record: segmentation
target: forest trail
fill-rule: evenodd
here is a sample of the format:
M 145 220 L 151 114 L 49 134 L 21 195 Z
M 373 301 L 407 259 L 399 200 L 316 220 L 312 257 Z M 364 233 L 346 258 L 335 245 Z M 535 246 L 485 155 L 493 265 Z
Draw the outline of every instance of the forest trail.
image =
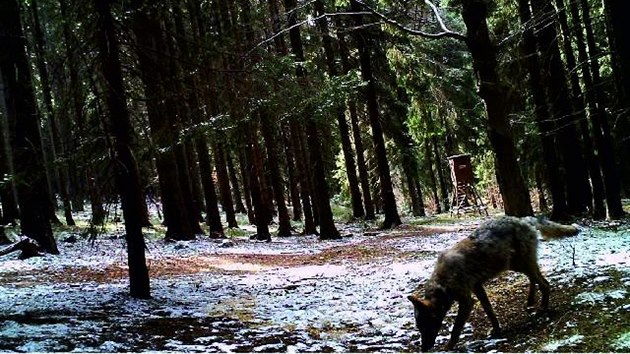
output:
M 60 242 L 63 256 L 48 256 L 21 261 L 3 256 L 0 269 L 0 351 L 67 351 L 100 352 L 135 351 L 238 352 L 419 351 L 420 337 L 414 326 L 411 306 L 406 297 L 429 276 L 438 253 L 467 235 L 481 220 L 474 220 L 448 225 L 405 226 L 387 232 L 365 229 L 353 224 L 341 226 L 345 237 L 338 241 L 321 242 L 314 236 L 275 237 L 272 243 L 254 242 L 245 237 L 223 242 L 204 238 L 193 241 L 169 243 L 155 241 L 148 244 L 148 261 L 152 278 L 153 299 L 146 301 L 128 299 L 124 248 L 122 239 L 105 236 L 93 243 L 79 239 L 76 243 Z M 540 243 L 540 265 L 552 285 L 552 311 L 546 316 L 530 315 L 522 309 L 528 284 L 522 276 L 510 273 L 492 282 L 486 287 L 505 332 L 502 340 L 485 339 L 489 324 L 478 305 L 464 331 L 458 351 L 627 351 L 629 323 L 627 289 L 630 284 L 630 238 L 623 228 L 615 230 L 587 227 L 576 237 Z M 438 340 L 438 348 L 445 343 L 454 314 L 452 310 Z

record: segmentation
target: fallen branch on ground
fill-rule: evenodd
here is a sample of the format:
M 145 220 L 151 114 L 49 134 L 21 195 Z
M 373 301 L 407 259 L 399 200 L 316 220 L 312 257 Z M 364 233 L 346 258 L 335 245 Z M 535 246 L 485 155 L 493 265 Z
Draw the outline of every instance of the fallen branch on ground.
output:
M 17 251 L 21 251 L 21 253 L 17 258 L 21 260 L 33 257 L 42 256 L 40 252 L 40 247 L 34 242 L 31 239 L 25 238 L 1 250 L 0 251 L 0 257 L 10 253 Z

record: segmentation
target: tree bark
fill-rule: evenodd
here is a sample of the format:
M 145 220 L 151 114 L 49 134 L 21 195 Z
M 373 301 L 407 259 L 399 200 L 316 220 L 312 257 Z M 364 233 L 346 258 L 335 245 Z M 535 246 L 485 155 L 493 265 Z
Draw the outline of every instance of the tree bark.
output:
M 229 177 L 227 169 L 225 154 L 225 150 L 222 142 L 216 142 L 214 145 L 214 153 L 216 164 L 216 169 L 222 205 L 226 216 L 226 220 L 229 228 L 234 228 L 238 227 L 237 220 L 236 222 L 234 207 L 230 189 Z
M 467 29 L 467 44 L 472 56 L 474 68 L 478 79 L 479 95 L 485 102 L 488 124 L 488 136 L 496 156 L 496 171 L 497 180 L 504 204 L 505 214 L 515 216 L 525 216 L 533 214 L 529 194 L 518 164 L 516 150 L 507 114 L 510 108 L 510 99 L 507 88 L 502 83 L 499 76 L 495 45 L 491 41 L 487 23 L 487 2 L 480 0 L 465 0 L 463 3 L 462 16 Z
M 612 143 L 612 138 L 610 128 L 608 122 L 608 116 L 603 107 L 605 107 L 605 94 L 602 90 L 602 81 L 600 75 L 600 69 L 598 58 L 600 51 L 596 43 L 588 2 L 584 0 L 580 0 L 581 9 L 585 28 L 588 51 L 590 55 L 590 69 L 591 71 L 595 105 L 596 109 L 594 113 L 590 116 L 593 127 L 594 140 L 597 150 L 604 182 L 607 208 L 609 218 L 616 219 L 622 217 L 625 213 L 622 208 L 620 182 L 616 162 L 616 158 Z
M 436 214 L 440 214 L 442 211 L 440 199 L 438 195 L 437 181 L 435 175 L 433 166 L 434 164 L 432 155 L 431 142 L 429 138 L 425 138 L 424 145 L 424 152 L 426 165 L 426 169 L 429 176 L 429 187 L 431 191 L 431 196 L 436 207 L 435 212 Z
M 630 130 L 630 44 L 627 38 L 627 34 L 630 33 L 630 22 L 627 18 L 626 13 L 627 2 L 623 0 L 603 0 L 607 21 L 607 26 L 608 38 L 612 53 L 610 57 L 613 71 L 613 76 L 617 93 L 615 97 L 616 100 L 614 110 L 616 116 L 612 117 L 613 121 L 617 122 L 614 132 L 616 136 L 618 156 L 630 156 L 630 141 L 627 137 Z M 630 195 L 630 164 L 624 163 L 620 163 L 620 169 L 622 186 L 626 196 Z
M 365 214 L 364 220 L 375 220 L 375 215 L 374 206 L 371 193 L 369 181 L 369 177 L 364 156 L 364 150 L 363 141 L 359 124 L 359 120 L 356 101 L 351 98 L 348 102 L 348 110 L 350 118 L 352 133 L 355 147 L 360 186 L 363 199 L 363 203 Z M 343 73 L 348 74 L 353 68 L 350 62 L 350 53 L 344 34 L 338 30 L 337 35 L 339 42 L 339 48 Z M 338 27 L 343 27 L 340 21 L 336 23 Z
M 353 213 L 353 218 L 360 218 L 365 216 L 359 182 L 357 177 L 355 160 L 350 139 L 350 133 L 345 114 L 345 107 L 341 106 L 337 108 L 336 113 L 341 142 L 349 188 Z M 329 34 L 328 17 L 322 17 L 317 22 L 322 38 L 325 60 L 329 74 L 333 77 L 339 76 L 339 71 L 335 62 L 335 53 L 332 39 Z M 316 16 L 322 16 L 326 13 L 323 0 L 315 0 Z
M 579 114 L 584 116 L 578 120 L 578 126 L 584 148 L 583 153 L 592 189 L 591 195 L 589 196 L 590 202 L 588 206 L 590 211 L 594 218 L 601 218 L 605 217 L 604 194 L 604 190 L 601 172 L 594 153 L 594 145 L 586 117 L 587 108 L 585 105 L 584 94 L 580 85 L 577 63 L 571 39 L 573 35 L 571 32 L 568 21 L 567 8 L 563 0 L 556 0 L 556 7 L 558 10 L 558 19 L 563 36 L 563 44 L 566 61 L 569 69 L 569 75 L 571 86 L 573 93 L 572 99 L 575 112 L 585 112 Z M 577 38 L 583 37 L 581 30 L 576 35 Z
M 290 217 L 285 203 L 283 182 L 278 159 L 279 157 L 275 132 L 278 126 L 271 119 L 268 111 L 264 108 L 260 110 L 261 125 L 261 129 L 267 152 L 267 159 L 271 176 L 271 180 L 274 198 L 278 213 L 278 228 L 277 235 L 281 237 L 291 236 L 292 228 L 290 222 Z
M 532 16 L 528 0 L 519 0 L 519 11 L 521 23 L 525 27 L 523 35 L 522 49 L 526 62 L 526 66 L 529 73 L 529 85 L 534 104 L 535 118 L 541 141 L 543 155 L 542 157 L 546 167 L 548 183 L 547 184 L 551 194 L 553 206 L 551 218 L 555 220 L 563 219 L 567 217 L 567 209 L 563 179 L 561 175 L 557 156 L 554 130 L 555 132 L 555 120 L 551 119 L 542 84 L 541 71 L 536 40 L 533 27 L 531 25 Z
M 22 233 L 38 242 L 41 247 L 47 252 L 57 254 L 59 253 L 52 231 L 49 216 L 49 202 L 46 198 L 49 194 L 43 161 L 43 154 L 39 129 L 40 125 L 32 82 L 31 73 L 26 53 L 26 45 L 25 38 L 21 25 L 18 1 L 10 0 L 0 3 L 0 39 L 0 70 L 5 88 L 4 94 L 10 130 L 12 136 L 11 140 L 15 173 L 15 181 L 17 189 Z
M 250 126 L 247 127 L 247 145 L 245 148 L 245 152 L 247 168 L 247 177 L 252 200 L 253 212 L 255 219 L 255 223 L 257 232 L 256 237 L 257 240 L 271 242 L 271 235 L 269 231 L 268 225 L 270 217 L 268 207 L 264 203 L 260 181 L 262 177 L 262 171 L 258 168 L 258 164 L 256 162 L 256 155 L 255 151 L 258 147 L 254 145 L 257 144 L 256 139 L 254 139 L 253 128 Z
M 568 84 L 566 72 L 558 45 L 558 35 L 555 24 L 556 13 L 551 1 L 543 0 L 531 0 L 535 23 L 534 27 L 537 33 L 537 40 L 541 56 L 541 78 L 546 87 L 547 99 L 553 119 L 557 122 L 556 129 L 558 147 L 563 159 L 558 160 L 560 168 L 566 172 L 566 178 L 563 178 L 566 190 L 567 212 L 573 215 L 585 213 L 591 202 L 592 193 L 588 178 L 587 166 L 582 155 L 583 148 L 577 132 L 577 126 L 576 107 L 572 107 L 572 93 Z
M 231 151 L 228 151 L 227 159 L 228 171 L 230 178 L 235 208 L 235 212 L 240 214 L 246 213 L 246 209 L 243 203 L 242 198 L 241 192 L 237 175 Z
M 53 158 L 53 169 L 58 188 L 63 205 L 65 219 L 68 226 L 72 226 L 76 225 L 72 215 L 72 211 L 68 189 L 68 174 L 65 166 L 65 162 L 59 167 L 55 167 L 58 157 L 65 161 L 65 145 L 61 138 L 60 130 L 58 125 L 57 118 L 54 113 L 49 75 L 44 56 L 44 35 L 41 28 L 37 1 L 33 0 L 30 7 L 33 21 L 33 32 L 37 65 L 41 82 L 45 108 L 50 130 L 52 135 L 51 150 L 51 154 Z
M 319 223 L 320 239 L 339 239 L 341 237 L 334 223 L 333 215 L 330 203 L 330 199 L 327 181 L 326 182 L 325 168 L 321 151 L 320 141 L 318 128 L 312 117 L 308 116 L 306 119 L 306 130 L 310 161 L 312 165 L 314 193 Z M 298 63 L 304 62 L 305 58 L 301 36 L 299 27 L 295 26 L 297 22 L 295 10 L 297 7 L 297 0 L 285 0 L 285 6 L 288 16 L 288 21 L 290 42 L 292 51 L 295 56 Z M 303 81 L 306 77 L 306 70 L 300 63 L 296 68 L 296 75 L 298 79 Z
M 359 54 L 361 73 L 363 80 L 367 84 L 364 91 L 372 134 L 374 150 L 376 156 L 380 186 L 381 196 L 385 218 L 381 227 L 385 229 L 396 227 L 402 223 L 398 211 L 394 194 L 389 165 L 379 114 L 378 101 L 376 91 L 376 84 L 373 76 L 371 58 L 369 46 L 367 42 L 367 35 L 363 29 L 364 25 L 363 20 L 361 15 L 354 15 L 355 24 L 358 29 L 355 33 L 355 40 Z M 361 12 L 361 6 L 354 0 L 350 0 L 350 10 L 353 12 Z
M 140 187 L 138 167 L 132 151 L 133 136 L 134 132 L 127 109 L 119 53 L 119 49 L 109 0 L 94 0 L 97 15 L 96 34 L 99 52 L 99 59 L 107 93 L 107 106 L 109 110 L 111 133 L 115 140 L 114 163 L 116 171 L 116 183 L 120 193 L 125 224 L 131 297 L 139 298 L 150 298 L 150 283 L 145 254 L 145 244 L 142 232 L 142 213 L 143 195 Z
M 1 72 L 0 73 L 0 180 L 7 181 L 0 186 L 0 198 L 3 214 L 0 220 L 0 224 L 4 225 L 13 224 L 19 219 L 19 211 L 14 183 L 6 177 L 13 174 L 13 168 L 11 160 L 8 131 L 8 123 L 3 112 L 6 112 L 5 105 L 5 87 L 3 83 Z
M 294 221 L 298 221 L 302 219 L 302 208 L 300 192 L 298 187 L 299 181 L 299 174 L 296 170 L 297 163 L 295 157 L 295 150 L 291 142 L 289 124 L 283 123 L 282 128 L 282 137 L 284 144 L 284 149 L 287 161 L 287 170 L 290 187 L 290 194 L 292 209 L 292 216 Z
M 189 211 L 185 203 L 179 174 L 182 169 L 177 165 L 182 163 L 175 147 L 174 125 L 169 114 L 173 115 L 173 107 L 167 108 L 164 99 L 165 95 L 164 66 L 163 61 L 158 57 L 158 53 L 164 53 L 166 49 L 159 22 L 142 8 L 143 0 L 138 0 L 136 4 L 137 9 L 134 15 L 133 28 L 137 41 L 137 50 L 146 98 L 146 103 L 152 139 L 157 148 L 155 155 L 163 207 L 164 223 L 167 228 L 166 239 L 189 240 L 195 238 L 195 231 L 191 227 Z

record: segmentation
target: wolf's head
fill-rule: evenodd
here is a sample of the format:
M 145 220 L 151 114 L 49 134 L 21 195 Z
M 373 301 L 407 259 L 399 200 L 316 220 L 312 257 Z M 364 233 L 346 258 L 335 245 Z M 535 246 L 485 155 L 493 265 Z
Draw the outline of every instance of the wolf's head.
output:
M 431 300 L 425 299 L 421 299 L 415 295 L 409 295 L 408 298 L 412 303 L 414 307 L 414 314 L 416 325 L 421 334 L 422 342 L 422 351 L 425 352 L 429 350 L 434 346 L 437 335 L 442 325 L 443 320 L 445 316 L 445 312 L 439 309 Z

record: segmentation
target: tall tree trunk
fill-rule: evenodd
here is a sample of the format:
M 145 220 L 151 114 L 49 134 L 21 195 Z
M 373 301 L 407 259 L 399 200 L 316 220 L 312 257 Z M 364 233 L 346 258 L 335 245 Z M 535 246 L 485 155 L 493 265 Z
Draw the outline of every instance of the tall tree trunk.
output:
M 45 39 L 40 25 L 38 5 L 36 0 L 33 0 L 31 4 L 31 12 L 33 23 L 33 33 L 35 45 L 35 51 L 37 62 L 37 66 L 41 82 L 45 109 L 50 130 L 52 134 L 51 153 L 53 160 L 53 169 L 55 178 L 63 205 L 64 215 L 67 225 L 72 226 L 76 225 L 73 219 L 68 189 L 68 183 L 67 172 L 64 161 L 62 166 L 58 168 L 55 165 L 58 158 L 65 159 L 65 148 L 64 143 L 61 139 L 60 131 L 54 111 L 48 69 L 45 62 L 44 53 L 44 47 Z
M 440 152 L 440 148 L 437 137 L 434 133 L 430 138 L 434 157 L 435 155 L 436 169 L 440 190 L 440 194 L 442 202 L 444 209 L 444 211 L 448 211 L 450 209 L 449 190 L 448 186 L 450 185 L 447 181 L 444 171 L 443 155 Z
M 39 129 L 40 125 L 32 82 L 31 73 L 26 53 L 26 46 L 25 37 L 21 27 L 19 7 L 17 1 L 9 0 L 0 3 L 0 39 L 0 70 L 5 88 L 4 95 L 9 124 L 9 130 L 12 135 L 11 139 L 16 185 L 20 210 L 21 229 L 23 234 L 37 241 L 44 250 L 50 253 L 58 254 L 59 252 L 53 235 L 49 218 L 49 202 L 46 198 L 49 194 L 44 167 L 40 133 Z
M 496 54 L 496 48 L 491 40 L 486 20 L 488 13 L 487 2 L 482 0 L 467 0 L 463 2 L 462 16 L 467 29 L 467 44 L 472 56 L 474 68 L 478 78 L 479 94 L 485 103 L 488 121 L 488 136 L 496 157 L 496 174 L 499 187 L 503 200 L 506 215 L 525 216 L 533 214 L 528 190 L 517 162 L 517 154 L 508 117 L 510 106 L 510 99 L 507 88 L 502 83 L 499 76 Z
M 277 235 L 280 237 L 290 236 L 292 229 L 290 222 L 290 217 L 285 203 L 283 182 L 278 159 L 279 155 L 277 149 L 277 141 L 275 131 L 277 130 L 277 126 L 274 121 L 270 118 L 269 113 L 264 107 L 260 112 L 261 124 L 261 129 L 267 152 L 267 159 L 271 176 L 271 180 L 274 198 L 278 212 L 278 230 Z
M 608 117 L 606 112 L 603 108 L 605 105 L 605 95 L 602 91 L 602 81 L 600 75 L 600 69 L 598 58 L 600 51 L 596 43 L 590 12 L 588 1 L 584 0 L 580 0 L 583 22 L 585 27 L 588 50 L 590 57 L 590 67 L 594 94 L 594 98 L 596 102 L 596 111 L 590 116 L 593 127 L 594 139 L 598 154 L 605 187 L 606 201 L 608 212 L 608 217 L 615 219 L 622 217 L 624 213 L 621 202 L 621 194 L 619 178 L 616 163 L 615 153 L 612 144 L 612 138 L 608 121 Z
M 249 175 L 250 171 L 250 166 L 248 165 L 247 154 L 242 151 L 239 155 L 239 163 L 245 200 L 247 210 L 248 222 L 250 224 L 255 224 L 255 218 L 250 187 Z M 243 149 L 247 149 L 246 145 Z
M 365 95 L 372 135 L 373 142 L 377 163 L 381 195 L 385 217 L 384 221 L 381 227 L 385 229 L 394 227 L 402 223 L 399 215 L 394 194 L 389 165 L 379 114 L 379 110 L 376 91 L 376 84 L 373 77 L 369 43 L 367 43 L 367 35 L 363 29 L 363 20 L 361 15 L 354 15 L 355 24 L 358 29 L 355 33 L 355 41 L 358 49 L 362 78 L 368 84 L 365 88 Z M 354 0 L 350 0 L 351 12 L 361 12 L 361 6 Z
M 617 93 L 615 96 L 615 110 L 616 116 L 611 119 L 616 122 L 614 132 L 616 136 L 618 156 L 630 156 L 630 141 L 627 137 L 630 130 L 630 44 L 627 38 L 627 34 L 630 33 L 630 21 L 627 20 L 626 11 L 627 1 L 621 0 L 603 0 L 607 21 L 607 26 L 608 38 L 612 54 L 610 58 L 613 70 L 613 76 Z M 622 180 L 622 185 L 626 196 L 630 195 L 630 164 L 626 163 L 620 163 L 620 169 Z
M 563 181 L 558 164 L 554 131 L 555 131 L 555 120 L 551 119 L 542 84 L 541 71 L 537 49 L 536 39 L 534 36 L 534 30 L 531 25 L 532 16 L 528 0 L 519 0 L 519 11 L 521 23 L 525 27 L 523 35 L 524 36 L 522 44 L 523 55 L 526 59 L 526 64 L 529 74 L 529 84 L 534 103 L 535 117 L 541 141 L 543 157 L 546 167 L 548 182 L 547 184 L 551 194 L 553 206 L 551 218 L 555 220 L 567 218 L 567 208 Z
M 228 150 L 227 160 L 228 171 L 232 188 L 233 200 L 234 198 L 235 212 L 240 214 L 246 213 L 246 210 L 242 200 L 242 197 L 238 179 L 232 155 L 232 152 Z
M 356 101 L 350 99 L 348 103 L 348 108 L 352 131 L 356 154 L 360 185 L 363 198 L 365 216 L 365 220 L 375 220 L 375 215 L 374 206 L 371 193 L 369 181 L 369 177 L 364 156 L 364 152 L 363 141 L 359 124 L 359 120 Z M 339 41 L 339 48 L 343 72 L 346 74 L 353 70 L 350 60 L 350 54 L 344 34 L 339 31 L 337 34 Z M 339 22 L 337 27 L 342 27 Z
M 547 98 L 552 116 L 557 123 L 556 133 L 559 150 L 562 154 L 561 167 L 566 173 L 567 178 L 565 178 L 567 210 L 570 214 L 580 214 L 586 212 L 587 208 L 591 203 L 592 194 L 588 180 L 587 166 L 582 155 L 583 148 L 577 132 L 577 119 L 571 98 L 572 94 L 568 85 L 566 72 L 558 45 L 558 35 L 555 24 L 556 13 L 551 1 L 543 0 L 530 0 L 535 18 L 535 27 L 541 57 L 541 77 L 546 87 Z
M 111 121 L 110 130 L 115 140 L 114 163 L 116 171 L 116 183 L 120 193 L 125 224 L 131 296 L 137 298 L 150 298 L 150 283 L 145 254 L 145 244 L 142 232 L 142 213 L 143 195 L 140 187 L 138 167 L 131 148 L 134 131 L 127 109 L 119 53 L 119 47 L 116 37 L 115 28 L 110 6 L 110 0 L 94 0 L 97 15 L 96 30 L 99 53 L 99 59 L 107 93 L 107 104 Z
M 295 159 L 295 150 L 291 142 L 289 124 L 284 123 L 282 127 L 282 137 L 284 144 L 284 149 L 287 161 L 287 170 L 290 187 L 290 195 L 294 221 L 298 221 L 302 219 L 302 206 L 300 198 L 300 192 L 298 188 L 299 179 L 298 177 L 299 173 L 296 170 L 297 163 Z
M 62 25 L 64 41 L 64 47 L 67 60 L 69 95 L 69 99 L 65 100 L 70 102 L 74 120 L 77 125 L 79 136 L 86 136 L 85 124 L 86 125 L 83 109 L 83 102 L 84 98 L 80 89 L 78 66 L 74 50 L 75 42 L 70 27 L 71 19 L 68 12 L 66 0 L 59 0 L 60 12 L 62 20 Z M 84 175 L 82 171 L 74 171 L 74 173 L 69 174 L 70 190 L 73 211 L 84 211 L 84 195 L 82 185 Z M 73 148 L 80 148 L 80 146 L 73 146 Z
M 548 211 L 548 205 L 547 200 L 545 196 L 545 192 L 543 180 L 544 180 L 544 175 L 543 168 L 541 164 L 537 163 L 534 167 L 534 175 L 537 190 L 538 194 L 538 200 L 539 208 L 540 212 L 545 213 Z
M 225 237 L 218 206 L 218 200 L 213 175 L 212 161 L 210 156 L 207 137 L 203 134 L 194 134 L 193 139 L 193 143 L 197 154 L 199 171 L 203 193 L 206 214 L 205 221 L 209 228 L 210 238 L 221 238 Z M 201 108 L 200 97 L 208 96 L 205 86 L 199 84 L 197 75 L 189 74 L 187 81 L 191 82 L 192 87 L 188 95 L 188 99 L 191 112 L 190 116 L 191 120 L 194 125 L 200 125 L 204 123 L 203 118 L 203 112 Z M 199 4 L 196 0 L 186 1 L 193 39 L 197 40 L 198 42 L 202 41 L 202 37 L 206 35 L 205 27 L 200 23 L 199 18 L 200 13 Z M 196 46 L 190 47 L 184 40 L 181 46 L 186 61 L 192 63 L 195 56 L 200 54 Z M 182 21 L 181 9 L 175 4 L 172 8 L 176 15 L 175 17 L 177 32 L 180 37 L 185 37 L 185 27 Z M 188 72 L 195 72 L 195 70 L 188 70 Z
M 353 213 L 353 217 L 357 218 L 364 217 L 365 213 L 362 203 L 362 198 L 356 171 L 356 166 L 350 138 L 350 133 L 345 114 L 345 107 L 341 106 L 337 108 L 336 113 L 341 142 L 349 188 Z M 323 0 L 316 0 L 315 5 L 317 16 L 321 17 L 317 22 L 322 38 L 325 59 L 328 71 L 331 76 L 335 77 L 339 75 L 339 71 L 336 64 L 335 53 L 332 40 L 329 29 L 327 16 L 322 16 L 326 13 Z
M 359 178 L 363 197 L 365 213 L 365 220 L 373 220 L 376 218 L 374 204 L 369 180 L 370 180 L 364 155 L 365 150 L 363 144 L 363 139 L 361 135 L 361 129 L 359 123 L 359 118 L 357 110 L 357 106 L 355 101 L 349 101 L 349 113 L 351 120 L 351 124 L 357 160 L 357 164 L 359 173 Z
M 247 128 L 247 146 L 245 147 L 245 151 L 247 171 L 247 177 L 251 194 L 253 210 L 257 232 L 256 237 L 257 240 L 271 242 L 271 235 L 268 226 L 270 216 L 269 215 L 269 209 L 265 203 L 263 198 L 260 180 L 262 179 L 262 172 L 256 162 L 256 156 L 255 149 L 257 149 L 255 136 L 252 131 L 253 129 L 250 124 Z
M 0 223 L 2 225 L 14 224 L 19 218 L 18 204 L 16 196 L 14 183 L 7 177 L 13 174 L 13 169 L 11 160 L 8 131 L 8 123 L 5 116 L 2 112 L 6 112 L 5 105 L 5 87 L 3 83 L 1 72 L 0 73 L 0 180 L 7 181 L 0 186 L 0 198 L 3 214 Z
M 341 237 L 334 223 L 333 215 L 331 207 L 328 186 L 326 179 L 325 168 L 321 151 L 319 132 L 313 117 L 306 117 L 306 130 L 310 161 L 312 165 L 315 201 L 317 206 L 317 212 L 319 217 L 320 235 L 320 239 L 339 239 Z M 297 21 L 295 11 L 297 7 L 297 0 L 285 0 L 285 6 L 288 16 L 289 34 L 292 52 L 295 56 L 298 63 L 302 63 L 305 59 L 301 37 L 300 30 L 296 25 Z M 306 77 L 306 72 L 301 64 L 296 67 L 296 76 L 302 80 Z
M 317 214 L 315 196 L 313 190 L 310 176 L 312 167 L 303 136 L 302 127 L 293 119 L 290 123 L 291 129 L 291 136 L 293 145 L 297 159 L 296 167 L 298 171 L 298 175 L 300 186 L 300 193 L 304 217 L 304 227 L 303 234 L 307 235 L 314 234 L 318 234 L 316 229 L 318 218 Z
M 159 22 L 149 14 L 145 13 L 142 5 L 144 1 L 140 0 L 136 2 L 137 9 L 134 15 L 133 28 L 137 41 L 137 49 L 145 92 L 148 115 L 153 141 L 157 147 L 156 156 L 156 164 L 160 186 L 164 216 L 164 223 L 167 228 L 166 239 L 187 240 L 194 239 L 195 233 L 190 222 L 189 210 L 183 197 L 183 189 L 179 174 L 182 169 L 177 165 L 182 163 L 180 154 L 177 153 L 172 118 L 174 114 L 172 106 L 167 108 L 164 99 L 165 95 L 164 86 L 165 85 L 163 60 L 158 57 L 158 53 L 164 53 L 166 49 Z
M 578 124 L 584 148 L 584 157 L 592 187 L 591 201 L 589 207 L 593 217 L 598 218 L 605 217 L 604 194 L 604 188 L 600 169 L 596 158 L 594 154 L 594 144 L 590 132 L 587 119 L 578 119 Z M 559 10 L 558 14 L 558 18 L 563 35 L 563 44 L 565 56 L 569 70 L 571 87 L 573 92 L 573 97 L 575 112 L 583 112 L 584 118 L 588 111 L 585 105 L 584 95 L 581 88 L 579 80 L 577 63 L 571 40 L 573 34 L 570 29 L 568 21 L 567 8 L 563 0 L 556 0 L 556 6 Z M 581 29 L 575 32 L 577 38 L 583 37 Z
M 431 142 L 429 138 L 425 138 L 424 145 L 424 153 L 426 165 L 426 169 L 429 176 L 429 185 L 431 192 L 431 196 L 436 207 L 435 212 L 436 214 L 440 214 L 442 211 L 440 199 L 438 195 L 437 181 L 435 175 L 433 167 L 433 159 L 432 155 Z
M 186 90 L 183 83 L 189 81 L 184 76 L 181 61 L 187 54 L 187 42 L 185 38 L 176 44 L 173 33 L 178 33 L 177 24 L 174 29 L 169 17 L 165 16 L 162 20 L 166 45 L 167 71 L 163 77 L 163 83 L 166 87 L 170 87 L 173 92 L 165 97 L 167 112 L 171 127 L 174 131 L 175 152 L 178 162 L 177 164 L 181 191 L 190 227 L 194 234 L 203 234 L 200 224 L 201 218 L 201 203 L 199 199 L 202 194 L 195 190 L 195 178 L 198 178 L 198 173 L 194 167 L 196 163 L 194 151 L 190 138 L 181 133 L 185 127 L 191 125 L 191 116 L 189 104 L 191 95 L 186 94 L 191 90 Z M 179 18 L 183 17 L 179 8 L 180 4 L 164 9 Z M 182 31 L 181 35 L 186 36 Z
M 216 164 L 216 169 L 223 210 L 225 213 L 229 228 L 234 228 L 238 227 L 237 220 L 236 222 L 234 207 L 230 189 L 229 178 L 225 156 L 225 150 L 221 141 L 214 144 L 214 153 Z
M 218 203 L 215 186 L 212 174 L 212 170 L 210 156 L 208 152 L 208 148 L 207 143 L 204 137 L 198 137 L 194 139 L 199 158 L 199 164 L 201 176 L 201 181 L 203 189 L 206 209 L 206 224 L 209 226 L 210 236 L 214 238 L 220 238 L 224 237 L 224 230 L 221 222 L 220 213 L 218 207 Z
M 201 180 L 200 176 L 199 159 L 195 149 L 193 139 L 189 137 L 188 139 L 189 141 L 185 144 L 186 148 L 187 156 L 189 162 L 188 171 L 190 178 L 192 192 L 194 200 L 195 212 L 196 210 L 195 216 L 198 216 L 200 222 L 203 222 L 203 218 L 201 216 L 201 211 L 205 209 L 205 202 L 203 193 Z M 193 125 L 192 121 L 185 124 Z

